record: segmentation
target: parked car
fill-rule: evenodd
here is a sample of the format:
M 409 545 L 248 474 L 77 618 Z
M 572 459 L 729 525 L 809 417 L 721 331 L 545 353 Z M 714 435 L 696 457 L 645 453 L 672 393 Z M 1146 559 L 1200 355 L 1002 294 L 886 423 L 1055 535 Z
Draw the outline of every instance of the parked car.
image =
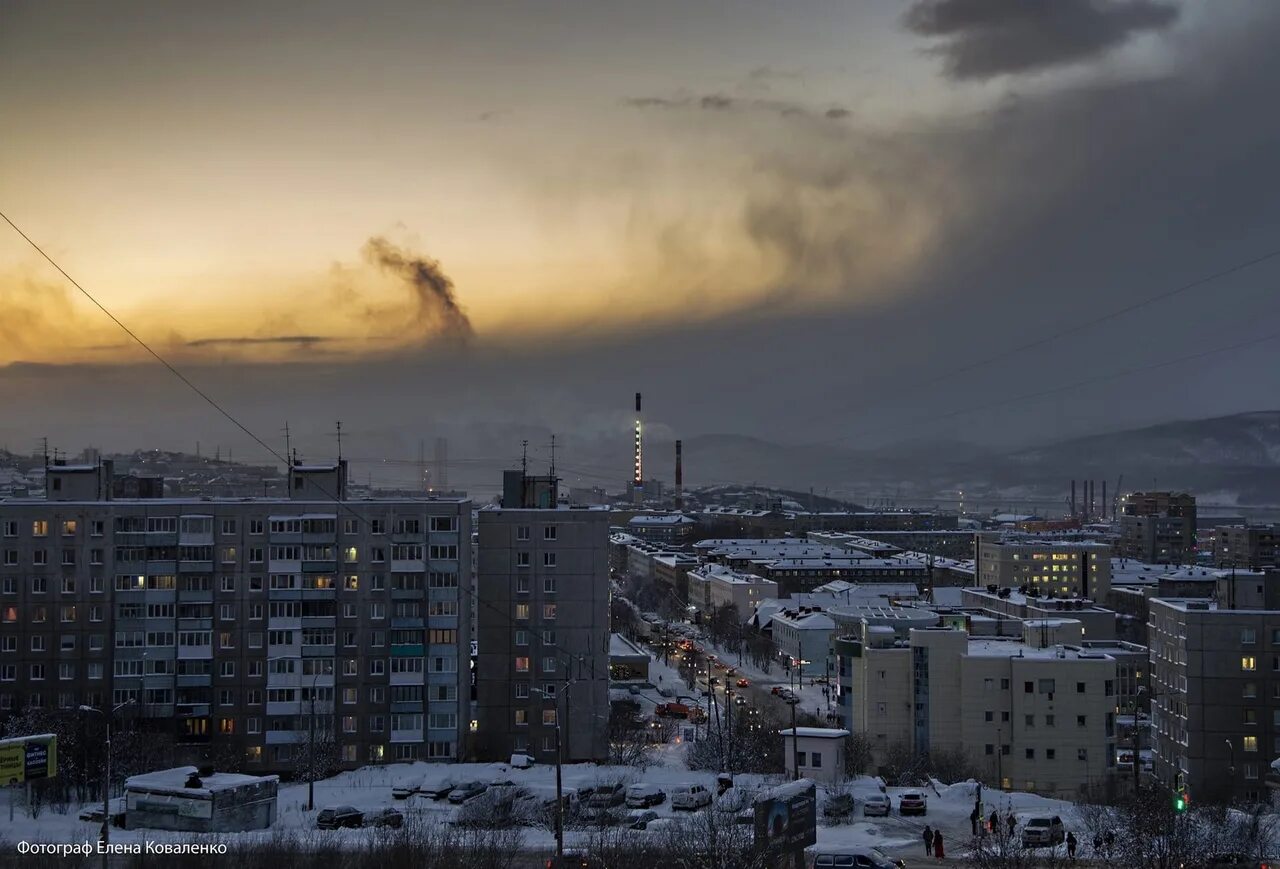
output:
M 456 786 L 448 795 L 448 802 L 455 804 L 460 804 L 480 794 L 484 793 L 488 786 L 483 783 L 479 782 L 468 782 Z
M 865 816 L 889 816 L 891 809 L 891 800 L 886 794 L 873 794 L 864 799 L 862 814 Z
M 650 809 L 635 809 L 627 814 L 625 821 L 626 826 L 630 829 L 635 830 L 642 830 L 647 829 L 648 824 L 658 818 L 658 814 L 654 811 Z
M 758 789 L 750 786 L 734 785 L 723 792 L 715 801 L 714 810 L 719 813 L 736 815 L 743 810 L 753 807 L 754 799 Z
M 827 798 L 823 805 L 823 815 L 829 817 L 846 817 L 852 815 L 854 808 L 854 798 L 849 794 L 837 794 Z
M 606 809 L 623 805 L 627 799 L 627 789 L 621 782 L 610 782 L 597 785 L 587 802 L 588 808 L 593 809 Z
M 423 782 L 419 780 L 402 783 L 392 787 L 391 794 L 394 799 L 401 800 L 405 799 L 414 794 L 419 793 L 423 786 Z
M 629 685 L 627 689 L 630 694 L 634 696 L 641 696 L 641 689 L 639 685 L 631 684 L 633 685 Z
M 344 805 L 325 808 L 321 810 L 317 817 L 316 824 L 317 829 L 336 829 L 341 827 L 358 828 L 363 825 L 363 814 L 353 807 Z
M 671 805 L 673 809 L 695 810 L 710 805 L 712 798 L 711 792 L 703 784 L 684 784 L 673 788 L 671 795 Z
M 1052 846 L 1062 843 L 1065 839 L 1065 828 L 1059 816 L 1038 816 L 1029 818 L 1022 826 L 1022 847 L 1047 846 Z
M 627 786 L 625 804 L 630 808 L 646 808 L 663 803 L 666 798 L 665 792 L 656 785 L 644 783 L 638 783 Z
M 927 812 L 927 800 L 924 793 L 912 791 L 902 794 L 899 799 L 899 814 L 904 816 L 907 815 L 925 815 Z
M 363 825 L 378 828 L 388 827 L 397 829 L 403 825 L 404 817 L 402 813 L 396 809 L 391 807 L 378 809 L 366 814 L 363 819 Z
M 874 869 L 905 869 L 905 861 L 891 859 L 877 848 L 866 848 L 834 851 L 817 854 L 812 864 L 813 869 Z
M 416 795 L 426 797 L 436 801 L 441 801 L 447 799 L 449 795 L 457 785 L 450 779 L 446 779 L 434 785 L 421 784 L 416 792 Z

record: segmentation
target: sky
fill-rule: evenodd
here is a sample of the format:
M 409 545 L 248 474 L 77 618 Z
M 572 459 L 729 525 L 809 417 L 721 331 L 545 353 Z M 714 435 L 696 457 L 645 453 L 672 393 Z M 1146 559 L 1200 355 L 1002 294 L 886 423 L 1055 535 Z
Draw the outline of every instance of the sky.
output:
M 410 455 L 422 438 L 449 436 L 454 456 L 517 455 L 522 435 L 541 445 L 551 431 L 582 446 L 626 440 L 633 391 L 644 391 L 650 430 L 671 438 L 728 432 L 782 442 L 870 447 L 907 440 L 1031 443 L 1158 421 L 1276 407 L 1280 257 L 1147 305 L 1142 301 L 1280 249 L 1274 100 L 1280 8 L 1241 0 L 914 0 L 910 2 L 513 2 L 107 3 L 8 1 L 0 9 L 0 209 L 101 304 L 259 436 L 276 443 L 286 420 L 312 454 L 329 450 L 335 420 L 371 455 Z M 0 225 L 0 444 L 28 453 L 43 435 L 64 448 L 221 445 L 248 459 L 268 456 L 159 365 L 2 221 Z

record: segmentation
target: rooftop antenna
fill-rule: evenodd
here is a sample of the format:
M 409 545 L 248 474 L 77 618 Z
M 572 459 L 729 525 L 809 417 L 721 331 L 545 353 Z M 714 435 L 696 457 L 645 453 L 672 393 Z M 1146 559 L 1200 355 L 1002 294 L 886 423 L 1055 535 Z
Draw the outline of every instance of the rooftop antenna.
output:
M 556 474 L 555 465 L 555 459 L 556 437 L 554 433 L 551 435 L 550 448 L 550 476 L 554 479 Z
M 521 465 L 522 475 L 527 475 L 527 452 L 528 440 L 524 439 L 522 442 L 522 456 Z
M 45 468 L 47 473 L 49 465 L 49 449 L 47 436 L 41 438 L 43 459 Z
M 341 463 L 342 459 L 342 434 L 341 421 L 336 421 L 337 449 L 337 454 L 338 462 Z
M 286 443 L 286 448 L 285 455 L 287 464 L 290 462 L 293 455 L 291 444 L 291 437 L 289 424 L 286 420 L 284 427 L 284 432 Z

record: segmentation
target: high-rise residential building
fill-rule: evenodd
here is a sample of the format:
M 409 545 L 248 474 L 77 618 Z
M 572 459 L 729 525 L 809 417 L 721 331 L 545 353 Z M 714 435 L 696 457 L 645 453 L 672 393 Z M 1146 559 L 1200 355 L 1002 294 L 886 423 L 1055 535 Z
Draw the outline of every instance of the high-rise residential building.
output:
M 609 515 L 606 509 L 558 504 L 555 478 L 529 478 L 523 481 L 507 480 L 502 505 L 482 508 L 477 514 L 478 650 L 476 677 L 477 726 L 473 746 L 478 759 L 504 760 L 514 753 L 526 753 L 545 763 L 556 760 L 558 726 L 564 761 L 603 760 L 608 756 L 609 599 Z
M 456 760 L 463 754 L 469 686 L 470 600 L 465 588 L 471 562 L 470 503 L 462 499 L 345 500 L 346 463 L 290 466 L 288 498 L 117 498 L 109 462 L 78 466 L 56 464 L 47 469 L 47 498 L 0 500 L 0 718 L 34 708 L 71 713 L 80 705 L 130 704 L 120 713 L 126 724 L 172 737 L 180 760 L 238 757 L 248 771 L 289 771 L 316 733 L 330 742 L 342 768 L 393 759 Z
M 1193 563 L 1195 559 L 1197 520 L 1196 498 L 1190 494 L 1163 491 L 1133 493 L 1123 497 L 1122 502 L 1120 552 L 1122 556 L 1153 564 L 1182 564 Z
M 1280 528 L 1273 524 L 1267 525 L 1221 526 L 1216 529 L 1214 536 L 1214 564 L 1219 567 L 1244 568 L 1254 570 L 1265 567 L 1278 566 L 1277 558 L 1280 554 Z
M 962 629 L 947 627 L 912 627 L 912 619 L 890 621 L 876 614 L 832 642 L 839 660 L 838 677 L 846 727 L 867 737 L 879 763 L 897 744 L 913 752 L 964 752 L 989 785 L 1070 798 L 1110 777 L 1115 766 L 1116 661 L 1109 655 L 1080 647 L 1081 625 L 1068 619 L 1054 619 L 1050 624 L 1026 623 L 1022 638 L 972 637 Z
M 1002 588 L 1026 588 L 1040 595 L 1089 598 L 1096 601 L 1105 599 L 1111 584 L 1111 548 L 1104 544 L 1087 541 L 1053 541 L 988 539 L 980 537 L 977 543 L 976 577 L 978 585 Z
M 1151 669 L 1151 736 L 1154 774 L 1165 786 L 1185 785 L 1193 801 L 1208 802 L 1266 799 L 1265 777 L 1274 758 L 1280 753 L 1280 575 L 1220 574 L 1214 599 L 1152 598 L 1148 604 Z

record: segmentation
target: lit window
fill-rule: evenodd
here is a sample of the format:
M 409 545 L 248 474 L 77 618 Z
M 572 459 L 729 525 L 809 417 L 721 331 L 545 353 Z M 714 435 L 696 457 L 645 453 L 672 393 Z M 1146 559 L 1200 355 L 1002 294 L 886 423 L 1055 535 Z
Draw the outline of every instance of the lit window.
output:
M 1243 738 L 1243 750 L 1246 752 L 1258 752 L 1258 737 L 1250 735 Z
M 1252 672 L 1256 670 L 1256 658 L 1253 656 L 1242 656 L 1241 661 L 1241 671 Z

